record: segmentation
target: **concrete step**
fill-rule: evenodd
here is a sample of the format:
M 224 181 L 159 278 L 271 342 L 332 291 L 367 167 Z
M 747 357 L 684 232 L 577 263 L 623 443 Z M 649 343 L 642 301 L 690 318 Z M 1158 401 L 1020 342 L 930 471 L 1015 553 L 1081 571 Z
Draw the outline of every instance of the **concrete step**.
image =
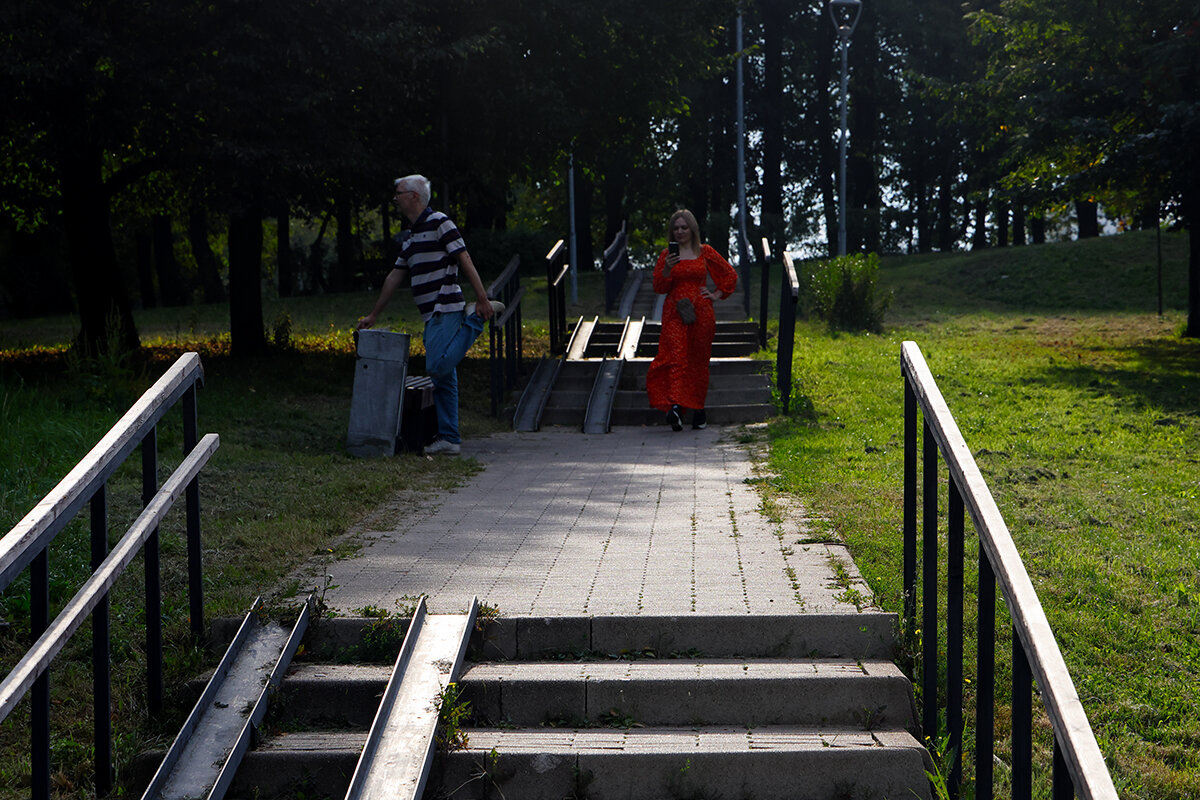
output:
M 477 720 L 485 724 L 525 727 L 599 724 L 615 715 L 647 727 L 730 725 L 748 727 L 783 724 L 848 726 L 907 729 L 916 727 L 911 685 L 893 663 L 884 661 L 818 660 L 790 661 L 763 660 L 670 659 L 571 663 L 517 662 L 470 664 L 460 679 Z
M 437 755 L 425 797 L 458 800 L 501 797 L 533 800 L 584 797 L 594 800 L 645 798 L 713 797 L 791 800 L 839 798 L 929 798 L 924 751 L 911 734 L 903 731 L 829 727 L 768 726 L 749 729 L 741 727 L 709 728 L 470 729 L 466 749 Z M 344 796 L 367 732 L 322 731 L 296 733 L 268 738 L 246 756 L 231 789 L 230 798 Z
M 493 797 L 540 798 L 586 797 L 590 800 L 660 799 L 689 797 L 794 800 L 840 798 L 930 798 L 922 749 L 910 734 L 900 731 L 865 731 L 860 729 L 769 726 L 758 728 L 683 728 L 471 730 L 467 748 L 442 755 L 431 778 L 431 789 L 452 800 Z
M 759 659 L 668 659 L 627 661 L 468 663 L 460 680 L 477 724 L 526 727 L 598 724 L 615 712 L 644 726 L 703 725 L 757 726 L 781 724 L 830 725 L 909 729 L 915 726 L 911 686 L 892 662 L 837 660 L 778 661 Z M 291 670 L 278 694 L 279 710 L 273 712 L 274 723 L 284 728 L 368 729 L 391 671 L 383 665 L 300 665 Z

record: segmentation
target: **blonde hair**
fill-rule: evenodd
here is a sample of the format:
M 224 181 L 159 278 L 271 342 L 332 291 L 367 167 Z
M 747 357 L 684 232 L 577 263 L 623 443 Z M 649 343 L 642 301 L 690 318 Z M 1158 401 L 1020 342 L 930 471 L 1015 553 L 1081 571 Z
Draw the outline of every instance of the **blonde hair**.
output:
M 698 223 L 694 214 L 689 209 L 679 209 L 672 214 L 668 223 L 667 236 L 668 242 L 672 240 L 672 230 L 675 224 L 678 219 L 683 219 L 689 228 L 691 235 L 691 245 L 693 249 L 699 250 L 701 243 L 700 233 Z

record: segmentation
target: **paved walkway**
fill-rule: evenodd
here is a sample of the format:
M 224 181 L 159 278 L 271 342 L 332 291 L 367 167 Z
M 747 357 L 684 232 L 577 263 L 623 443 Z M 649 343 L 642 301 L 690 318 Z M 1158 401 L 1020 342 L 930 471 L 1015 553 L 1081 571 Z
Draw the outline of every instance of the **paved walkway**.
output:
M 486 467 L 461 489 L 446 493 L 427 507 L 402 515 L 383 509 L 373 519 L 394 518 L 386 526 L 369 520 L 355 534 L 365 539 L 359 555 L 330 565 L 333 586 L 324 597 L 329 606 L 345 615 L 367 606 L 393 611 L 415 596 L 425 593 L 432 613 L 463 611 L 473 595 L 508 616 L 643 615 L 755 615 L 856 610 L 834 598 L 844 590 L 835 583 L 830 558 L 839 558 L 858 576 L 846 551 L 840 546 L 800 543 L 806 536 L 802 514 L 785 512 L 783 521 L 771 521 L 762 512 L 762 499 L 749 480 L 754 474 L 744 428 L 712 428 L 674 433 L 665 427 L 617 428 L 611 434 L 590 436 L 571 431 L 500 434 L 463 443 L 463 457 L 475 457 Z

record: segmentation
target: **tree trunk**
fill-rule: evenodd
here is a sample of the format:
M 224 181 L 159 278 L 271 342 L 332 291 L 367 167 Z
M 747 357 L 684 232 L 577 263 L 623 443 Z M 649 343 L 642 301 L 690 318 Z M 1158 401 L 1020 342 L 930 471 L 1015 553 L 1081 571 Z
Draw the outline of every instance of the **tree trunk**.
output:
M 62 220 L 81 327 L 77 343 L 85 353 L 93 355 L 112 351 L 135 352 L 141 347 L 123 279 L 118 266 L 110 223 L 109 199 L 101 178 L 101 160 L 99 151 L 88 141 L 82 123 L 79 132 L 69 135 L 60 157 L 61 173 Z
M 135 235 L 135 254 L 139 283 L 139 292 L 142 309 L 156 308 L 157 302 L 154 278 L 153 243 L 150 233 L 143 229 L 138 231 Z
M 595 263 L 593 242 L 591 228 L 591 216 L 594 186 L 592 180 L 585 174 L 577 159 L 574 166 L 576 175 L 575 182 L 575 220 L 577 269 L 581 272 L 592 269 Z
M 170 216 L 158 214 L 152 218 L 152 227 L 154 246 L 155 265 L 161 298 L 165 307 L 179 307 L 187 304 L 187 293 L 180 272 L 179 264 L 174 252 L 174 236 Z
M 851 149 L 849 156 L 847 244 L 847 252 L 878 252 L 880 248 L 879 222 L 881 198 L 877 169 L 878 127 L 878 55 L 880 47 L 877 41 L 875 4 L 864 4 L 860 23 L 855 34 L 859 46 L 851 48 L 850 53 L 856 64 L 852 70 L 854 89 L 850 94 L 851 99 L 849 120 Z
M 343 291 L 351 286 L 356 269 L 355 258 L 355 240 L 353 232 L 353 223 L 354 203 L 347 197 L 341 197 L 336 202 L 336 270 L 330 281 L 331 291 Z
M 1046 239 L 1046 229 L 1044 216 L 1040 213 L 1034 215 L 1030 222 L 1031 243 L 1035 244 L 1044 244 Z
M 988 245 L 988 233 L 986 225 L 986 221 L 988 205 L 986 199 L 982 199 L 976 204 L 975 211 L 975 219 L 972 240 L 972 250 L 986 249 Z
M 997 246 L 1003 248 L 1008 246 L 1009 242 L 1009 205 L 1005 202 L 999 202 L 996 211 L 997 233 Z
M 836 107 L 831 116 L 828 95 L 822 90 L 811 94 L 813 105 L 811 116 L 813 121 L 818 159 L 818 186 L 823 206 L 829 258 L 837 255 L 838 228 L 838 211 L 835 184 L 837 168 L 837 148 L 836 139 L 833 135 L 834 121 L 837 117 Z M 816 66 L 814 72 L 814 84 L 818 87 L 828 87 L 832 78 L 833 58 L 828 47 L 829 40 L 824 34 L 817 37 L 818 45 L 814 50 L 816 57 Z
M 290 211 L 289 204 L 285 201 L 280 203 L 276 213 L 277 253 L 277 290 L 280 297 L 291 297 L 294 293 L 294 259 L 290 236 Z
M 778 259 L 786 246 L 786 230 L 783 203 L 782 176 L 785 138 L 782 119 L 785 100 L 783 89 L 783 36 L 787 18 L 781 0 L 765 0 L 762 5 L 763 53 L 764 82 L 760 116 L 763 132 L 762 151 L 763 155 L 762 210 L 762 235 L 768 238 L 772 252 Z M 753 240 L 750 244 L 753 252 L 761 252 L 761 242 Z
M 1013 214 L 1012 237 L 1014 246 L 1024 246 L 1026 243 L 1026 215 L 1024 205 L 1019 201 L 1013 205 Z
M 1188 296 L 1188 317 L 1184 336 L 1190 338 L 1200 338 L 1200 243 L 1197 236 L 1197 230 L 1200 225 L 1200 192 L 1193 181 L 1190 189 L 1186 190 L 1182 199 L 1182 210 L 1183 222 L 1189 233 L 1188 279 L 1189 283 Z
M 188 218 L 188 239 L 197 266 L 206 304 L 225 301 L 226 297 L 225 287 L 220 275 L 218 260 L 209 243 L 208 216 L 207 209 L 198 202 L 189 207 Z
M 1098 209 L 1097 204 L 1093 199 L 1075 202 L 1078 225 L 1078 239 L 1094 238 L 1099 236 Z
M 231 214 L 229 230 L 231 355 L 239 358 L 263 353 L 266 345 L 263 325 L 261 279 L 263 234 L 261 210 L 254 205 Z
M 603 178 L 603 193 L 605 220 L 605 228 L 602 246 L 607 247 L 620 230 L 627 217 L 626 212 L 626 191 L 630 178 L 630 168 L 623 150 L 616 150 L 608 155 Z

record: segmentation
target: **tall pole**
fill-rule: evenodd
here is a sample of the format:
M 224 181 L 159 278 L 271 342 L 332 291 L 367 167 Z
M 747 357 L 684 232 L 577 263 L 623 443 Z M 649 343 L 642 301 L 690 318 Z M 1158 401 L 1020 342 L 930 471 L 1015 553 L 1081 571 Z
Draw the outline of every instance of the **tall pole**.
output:
M 568 235 L 569 241 L 568 253 L 571 295 L 570 300 L 573 305 L 578 305 L 577 270 L 577 231 L 575 203 L 575 172 L 573 154 L 573 150 L 569 155 L 568 185 L 569 229 Z
M 840 119 L 839 206 L 838 256 L 846 256 L 847 246 L 846 216 L 847 212 L 847 162 L 848 126 L 848 53 L 849 37 L 843 34 L 840 38 L 841 64 Z
M 744 99 L 743 56 L 743 18 L 740 11 L 736 21 L 736 45 L 738 53 L 736 64 L 736 106 L 737 167 L 736 174 L 738 205 L 738 256 L 744 300 L 745 316 L 750 317 L 750 259 L 748 253 L 748 236 L 746 230 L 747 204 L 746 197 Z
M 831 16 L 839 37 L 841 62 L 840 107 L 840 126 L 839 130 L 840 144 L 839 180 L 838 237 L 838 256 L 845 256 L 847 251 L 846 217 L 847 197 L 847 155 L 848 133 L 848 53 L 850 38 L 857 24 L 862 7 L 861 0 L 831 0 L 829 7 Z

